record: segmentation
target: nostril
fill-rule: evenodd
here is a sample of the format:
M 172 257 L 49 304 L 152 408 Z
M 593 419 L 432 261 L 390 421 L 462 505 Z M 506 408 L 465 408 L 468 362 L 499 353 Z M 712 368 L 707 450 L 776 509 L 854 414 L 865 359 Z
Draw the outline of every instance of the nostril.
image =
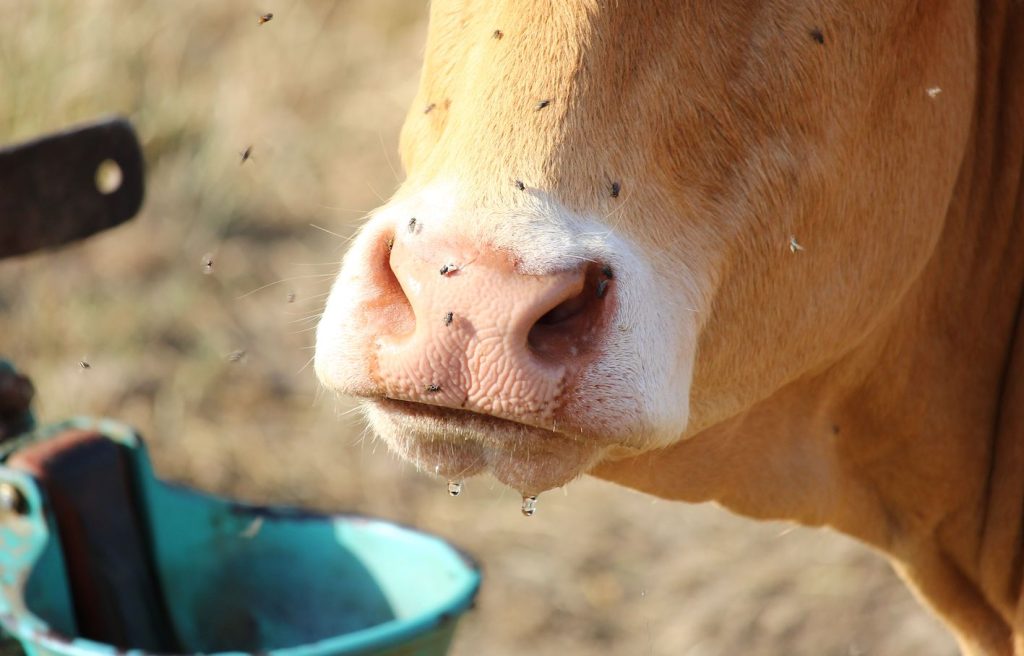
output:
M 527 338 L 528 345 L 535 354 L 547 360 L 561 360 L 581 355 L 596 343 L 596 338 L 607 323 L 608 313 L 607 305 L 610 280 L 606 273 L 608 268 L 595 265 L 582 272 L 582 287 L 578 293 L 562 301 L 539 318 L 531 328 Z
M 412 306 L 395 272 L 393 264 L 396 248 L 394 235 L 388 235 L 381 239 L 373 255 L 372 266 L 369 273 L 374 291 L 373 297 L 366 306 L 382 334 L 393 336 L 407 335 L 415 330 L 415 319 Z
M 536 323 L 545 326 L 552 326 L 569 320 L 582 312 L 586 307 L 586 300 L 584 296 L 586 289 L 576 296 L 561 303 L 553 309 L 542 316 Z

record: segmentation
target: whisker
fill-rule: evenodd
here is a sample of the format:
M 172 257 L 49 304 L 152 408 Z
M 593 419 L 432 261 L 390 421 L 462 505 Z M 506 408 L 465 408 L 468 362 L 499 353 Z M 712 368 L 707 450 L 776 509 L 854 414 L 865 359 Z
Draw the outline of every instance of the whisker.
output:
M 395 179 L 395 183 L 400 183 L 399 177 L 395 169 L 392 164 L 391 160 L 384 142 L 381 131 L 378 128 L 377 134 L 380 145 L 381 145 L 385 160 Z
M 318 384 L 314 393 L 313 401 L 311 405 L 314 406 L 319 403 L 322 399 L 324 394 L 327 390 L 323 384 L 318 382 Z M 303 369 L 309 365 L 315 358 L 315 356 L 309 360 L 306 365 L 304 365 Z
M 286 314 L 290 317 L 289 321 L 295 321 L 313 317 L 319 317 L 324 309 L 324 305 L 321 299 L 330 293 L 327 293 L 316 295 L 316 297 L 308 297 L 304 299 L 298 299 L 291 304 L 295 307 L 295 311 L 286 310 Z M 313 304 L 313 307 L 303 307 L 303 304 L 308 305 Z
M 288 323 L 295 323 L 303 321 L 315 320 L 321 318 L 323 314 L 322 310 L 310 313 L 297 313 L 293 315 L 288 319 Z
M 301 312 L 302 316 L 296 317 L 289 320 L 289 323 L 293 323 L 303 321 L 320 318 L 323 314 L 323 310 L 312 312 L 306 313 L 302 313 Z
M 323 227 L 316 224 L 310 223 L 309 225 L 314 228 L 322 231 L 328 234 L 336 237 L 346 241 L 350 241 L 354 238 L 351 236 L 345 236 L 327 229 Z
M 310 274 L 306 275 L 296 276 L 286 278 L 269 283 L 252 290 L 240 296 L 236 297 L 236 300 L 240 300 L 269 287 L 285 282 L 304 279 L 333 277 L 335 274 Z
M 315 354 L 309 358 L 306 362 L 295 374 L 297 376 L 303 372 L 315 359 Z M 323 388 L 321 386 L 318 390 Z
M 342 211 L 358 214 L 362 216 L 366 216 L 370 214 L 371 210 L 360 210 L 356 209 L 337 206 L 328 205 L 320 203 L 316 203 L 317 206 L 321 208 Z
M 353 413 L 360 411 L 362 408 L 358 405 L 357 405 L 342 413 L 336 416 L 339 419 L 343 418 Z M 364 432 L 364 438 L 365 436 L 365 430 Z
M 289 324 L 299 323 L 309 321 L 318 321 L 322 317 L 322 313 L 318 313 L 318 314 L 291 320 L 288 321 Z
M 327 296 L 331 293 L 330 290 L 323 292 L 318 294 L 306 296 L 296 301 L 303 302 L 307 302 L 318 299 L 323 298 Z
M 602 223 L 606 221 L 616 213 L 622 210 L 633 198 L 634 194 L 630 193 L 629 195 L 625 196 L 617 206 L 602 217 L 601 218 Z M 609 226 L 607 232 L 601 236 L 606 236 L 613 233 L 616 230 L 618 221 Z
M 371 191 L 380 201 L 382 204 L 387 202 L 386 201 L 369 182 L 365 182 L 365 184 Z

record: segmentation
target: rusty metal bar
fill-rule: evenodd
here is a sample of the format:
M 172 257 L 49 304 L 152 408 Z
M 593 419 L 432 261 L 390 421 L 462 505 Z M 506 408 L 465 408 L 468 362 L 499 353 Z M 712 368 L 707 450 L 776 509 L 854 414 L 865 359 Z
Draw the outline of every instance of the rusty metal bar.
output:
M 142 155 L 135 132 L 127 119 L 111 118 L 76 127 L 24 143 L 0 149 L 0 258 L 23 254 L 72 242 L 119 224 L 133 217 L 141 207 L 144 191 L 144 168 Z

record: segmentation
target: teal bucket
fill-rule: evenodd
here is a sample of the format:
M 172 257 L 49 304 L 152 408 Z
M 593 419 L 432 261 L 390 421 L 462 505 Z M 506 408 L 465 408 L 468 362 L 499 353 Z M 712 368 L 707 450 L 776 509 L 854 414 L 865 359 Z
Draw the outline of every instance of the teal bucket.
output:
M 138 435 L 124 424 L 106 420 L 76 419 L 32 433 L 18 441 L 28 444 L 78 440 L 85 474 L 76 463 L 71 477 L 56 483 L 17 463 L 19 446 L 10 447 L 0 477 L 0 625 L 30 656 L 140 653 L 255 653 L 288 656 L 369 655 L 436 656 L 447 653 L 458 618 L 472 605 L 481 581 L 476 562 L 440 538 L 388 522 L 355 515 L 323 515 L 290 508 L 247 505 L 157 481 Z M 123 462 L 128 493 L 116 497 L 133 497 L 131 508 L 89 509 L 91 502 L 108 503 L 120 475 L 106 464 L 107 454 Z M 139 535 L 109 540 L 122 515 L 141 517 Z

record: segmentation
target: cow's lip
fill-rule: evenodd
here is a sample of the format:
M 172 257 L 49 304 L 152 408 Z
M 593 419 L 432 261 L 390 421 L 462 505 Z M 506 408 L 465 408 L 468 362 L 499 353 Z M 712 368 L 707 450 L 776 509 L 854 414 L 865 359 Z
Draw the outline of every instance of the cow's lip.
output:
M 401 414 L 410 418 L 427 418 L 444 422 L 452 422 L 452 428 L 466 429 L 466 427 L 479 428 L 489 431 L 483 441 L 489 441 L 488 437 L 499 440 L 501 435 L 513 431 L 519 432 L 525 429 L 553 436 L 563 436 L 563 434 L 554 431 L 472 411 L 384 397 L 372 400 L 383 409 Z
M 368 399 L 371 408 L 386 416 L 390 423 L 401 427 L 397 430 L 378 430 L 393 449 L 425 470 L 452 479 L 460 479 L 488 470 L 502 482 L 526 494 L 537 494 L 547 489 L 562 486 L 591 468 L 600 458 L 606 447 L 602 442 L 475 412 L 389 398 Z

